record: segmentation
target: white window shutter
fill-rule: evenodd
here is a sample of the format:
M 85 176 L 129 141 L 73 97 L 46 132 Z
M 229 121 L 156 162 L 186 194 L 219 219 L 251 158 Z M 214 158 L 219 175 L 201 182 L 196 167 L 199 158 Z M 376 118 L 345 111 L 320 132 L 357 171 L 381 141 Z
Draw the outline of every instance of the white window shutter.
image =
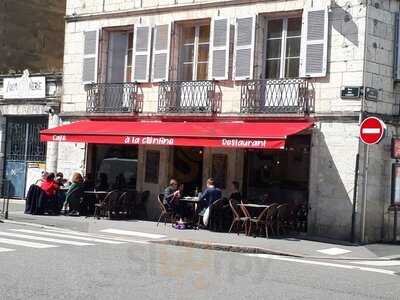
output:
M 94 30 L 95 31 L 88 31 L 84 32 L 84 43 L 83 60 L 82 79 L 83 83 L 91 83 L 97 81 L 97 60 L 99 35 L 98 31 Z
M 208 72 L 210 80 L 225 80 L 229 79 L 228 76 L 229 64 L 230 32 L 230 25 L 229 18 L 219 17 L 213 17 L 211 24 L 210 54 L 209 65 L 209 70 Z
M 154 30 L 153 52 L 153 56 L 152 63 L 153 61 L 152 74 L 152 82 L 158 82 L 168 80 L 169 76 L 170 49 L 171 35 L 171 24 L 164 24 L 162 25 L 155 25 Z
M 136 26 L 134 32 L 134 41 L 133 62 L 132 60 L 133 66 L 133 81 L 142 82 L 147 82 L 149 81 L 151 42 L 151 26 Z
M 322 77 L 326 76 L 327 68 L 327 57 L 328 35 L 328 7 L 318 8 L 304 9 L 303 16 L 301 49 L 300 62 L 300 77 Z
M 248 17 L 241 17 L 236 18 L 235 27 L 235 37 L 234 68 L 234 80 L 240 80 L 250 79 L 253 77 L 254 59 L 255 33 L 256 16 L 250 16 Z
M 395 15 L 395 45 L 394 50 L 395 56 L 394 75 L 394 79 L 396 80 L 400 80 L 400 14 L 398 11 Z

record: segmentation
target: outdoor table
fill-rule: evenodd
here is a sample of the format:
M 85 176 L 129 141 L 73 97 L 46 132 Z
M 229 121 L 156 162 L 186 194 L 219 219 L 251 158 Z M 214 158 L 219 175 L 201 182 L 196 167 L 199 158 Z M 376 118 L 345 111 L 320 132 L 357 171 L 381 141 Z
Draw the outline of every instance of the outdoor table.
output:
M 243 206 L 251 208 L 266 208 L 269 206 L 267 205 L 254 204 L 248 203 L 244 203 L 242 204 L 240 203 L 236 205 L 241 206 Z
M 197 205 L 200 201 L 199 197 L 183 197 L 178 201 L 181 201 L 189 203 L 193 205 L 193 225 L 194 225 L 196 217 L 196 207 Z
M 105 191 L 84 191 L 85 194 L 101 195 L 107 194 L 109 192 Z

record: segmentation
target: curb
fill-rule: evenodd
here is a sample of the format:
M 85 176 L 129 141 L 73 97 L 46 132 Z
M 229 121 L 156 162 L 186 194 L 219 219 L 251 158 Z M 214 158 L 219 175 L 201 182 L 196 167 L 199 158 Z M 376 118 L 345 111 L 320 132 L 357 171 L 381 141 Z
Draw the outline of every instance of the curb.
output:
M 147 242 L 150 244 L 156 244 L 167 245 L 191 248 L 238 253 L 249 254 L 264 254 L 300 258 L 306 259 L 323 260 L 350 261 L 387 261 L 400 260 L 400 255 L 396 255 L 383 257 L 370 258 L 360 257 L 336 257 L 316 256 L 292 253 L 289 252 L 279 251 L 258 247 L 242 246 L 231 244 L 208 242 L 192 240 L 176 239 L 164 239 L 160 240 L 152 240 Z M 64 230 L 66 229 L 55 225 L 48 225 L 35 223 L 10 220 L 4 220 L 3 223 L 6 223 L 20 225 L 51 229 L 60 229 Z
M 316 256 L 312 256 L 297 254 L 286 252 L 267 249 L 265 248 L 240 246 L 229 244 L 206 242 L 191 240 L 169 239 L 150 241 L 150 243 L 157 244 L 176 246 L 210 250 L 219 251 L 240 253 L 251 254 L 267 254 L 271 255 L 293 257 L 298 258 L 320 260 L 325 260 L 358 261 L 383 261 L 400 260 L 400 256 L 382 257 L 373 258 L 357 257 L 336 257 Z

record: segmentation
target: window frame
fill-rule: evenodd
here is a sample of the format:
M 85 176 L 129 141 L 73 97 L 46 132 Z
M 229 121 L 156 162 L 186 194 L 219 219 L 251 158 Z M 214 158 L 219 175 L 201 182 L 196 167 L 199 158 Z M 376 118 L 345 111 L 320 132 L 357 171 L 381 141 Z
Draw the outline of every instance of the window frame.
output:
M 180 58 L 184 58 L 183 53 L 184 46 L 193 45 L 193 61 L 189 63 L 184 63 L 182 59 L 178 59 L 178 64 L 179 74 L 182 74 L 178 78 L 178 80 L 183 81 L 188 81 L 186 80 L 182 80 L 181 76 L 184 74 L 183 69 L 184 64 L 192 64 L 192 81 L 197 81 L 198 79 L 197 73 L 198 69 L 198 63 L 207 63 L 207 74 L 206 78 L 208 78 L 209 66 L 210 62 L 211 32 L 211 24 L 209 20 L 204 20 L 206 21 L 202 21 L 190 23 L 181 23 L 181 33 L 179 45 L 179 54 Z M 184 29 L 189 27 L 194 27 L 195 29 L 194 43 L 185 44 L 183 40 L 183 35 Z M 203 42 L 199 42 L 200 34 L 200 26 L 209 26 L 210 30 L 209 34 L 208 43 Z M 199 61 L 199 56 L 198 58 L 199 51 L 199 47 L 202 45 L 208 45 L 208 58 L 207 62 L 203 61 Z
M 273 17 L 265 16 L 265 30 L 263 46 L 264 46 L 263 53 L 263 64 L 262 79 L 281 79 L 290 78 L 285 76 L 286 68 L 286 61 L 287 57 L 286 53 L 287 47 L 287 41 L 288 35 L 287 37 L 288 21 L 290 19 L 298 19 L 302 20 L 302 14 L 298 14 L 294 15 L 290 15 Z M 268 34 L 268 26 L 269 22 L 274 20 L 282 20 L 282 21 L 281 50 L 279 61 L 280 61 L 279 68 L 280 66 L 279 77 L 277 78 L 267 78 L 267 64 L 268 58 L 267 60 Z M 300 39 L 300 51 L 298 57 L 292 57 L 299 59 L 299 67 L 298 74 L 297 78 L 300 77 L 300 63 L 301 55 L 302 33 L 302 26 L 300 26 L 300 35 L 298 36 L 288 37 L 291 38 L 295 37 Z M 278 39 L 277 37 L 273 39 Z

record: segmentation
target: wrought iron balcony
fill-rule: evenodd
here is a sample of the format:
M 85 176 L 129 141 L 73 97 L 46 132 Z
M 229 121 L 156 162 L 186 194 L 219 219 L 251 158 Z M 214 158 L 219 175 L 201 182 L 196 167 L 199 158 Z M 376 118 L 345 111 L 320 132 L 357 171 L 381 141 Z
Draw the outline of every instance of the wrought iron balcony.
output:
M 166 82 L 161 82 L 159 86 L 158 105 L 158 113 L 216 113 L 220 112 L 221 104 L 221 93 L 217 85 L 216 81 L 170 81 Z
M 87 93 L 87 112 L 92 113 L 128 113 L 139 112 L 142 110 L 143 98 L 143 94 L 138 83 L 98 83 L 94 84 L 89 84 L 85 86 Z
M 308 81 L 304 79 L 279 79 L 269 80 L 253 80 L 243 81 L 241 85 L 241 106 L 240 104 L 241 113 L 268 113 L 283 114 L 290 113 L 309 114 L 313 109 L 313 91 Z

